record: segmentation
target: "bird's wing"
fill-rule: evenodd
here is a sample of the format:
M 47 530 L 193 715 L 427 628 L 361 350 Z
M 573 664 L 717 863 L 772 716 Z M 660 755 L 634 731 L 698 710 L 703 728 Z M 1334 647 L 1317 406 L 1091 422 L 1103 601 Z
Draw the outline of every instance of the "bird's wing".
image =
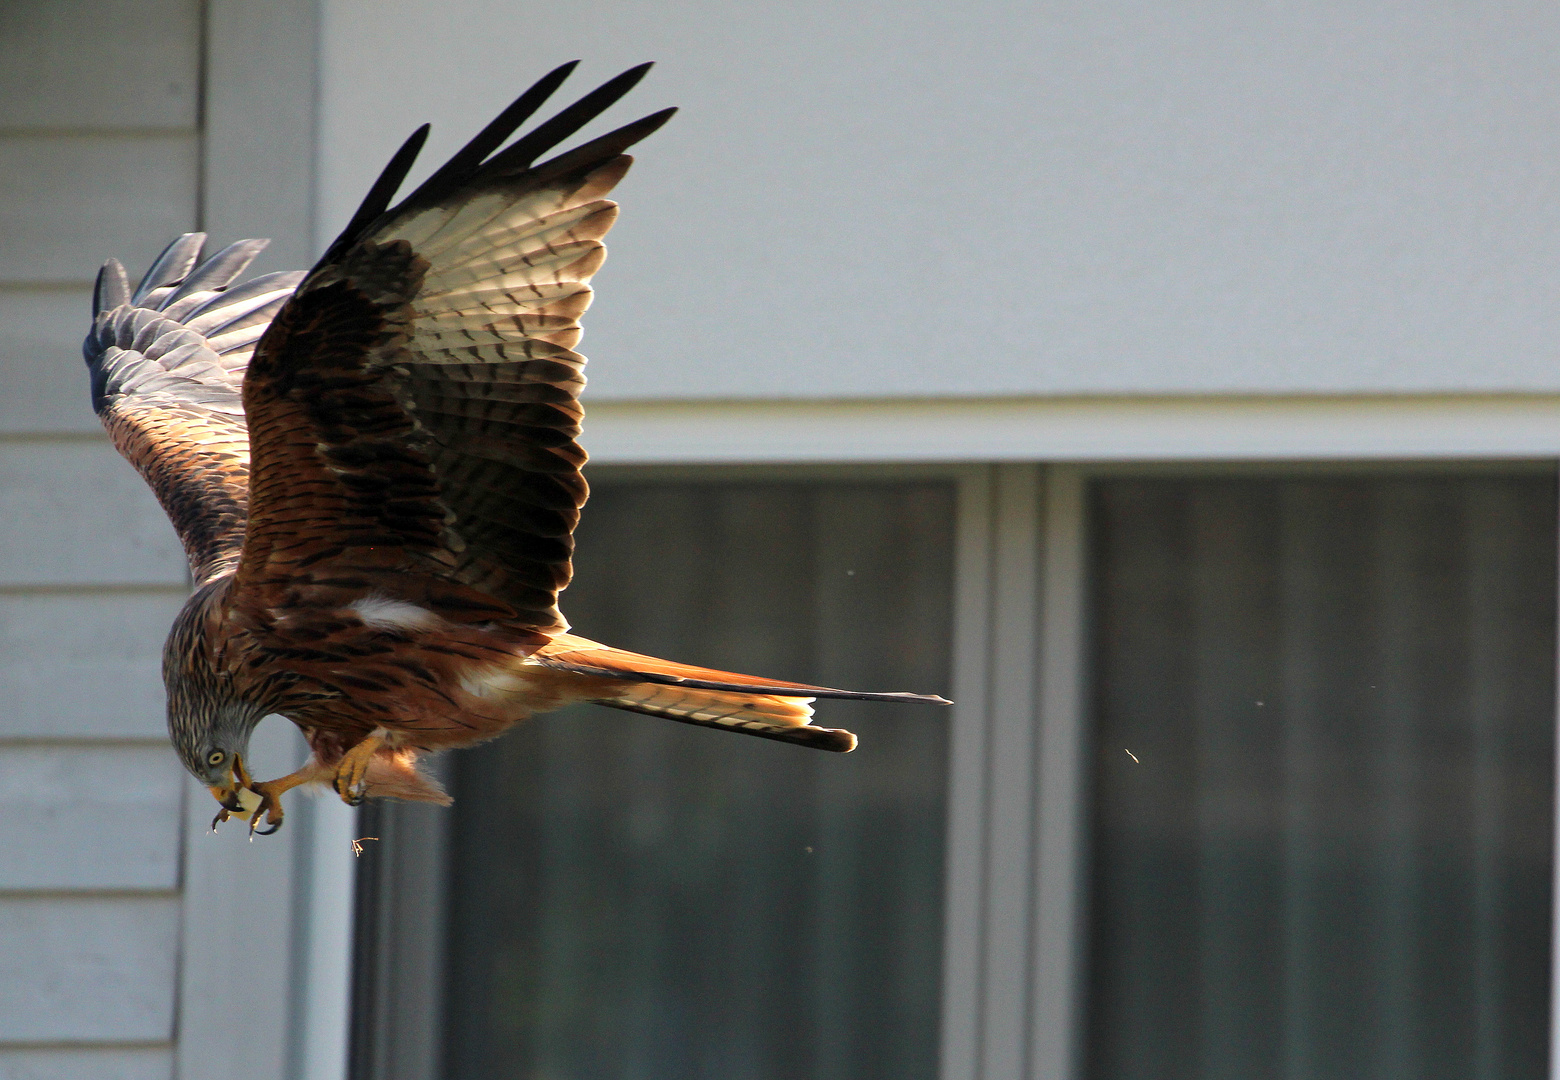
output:
M 568 64 L 532 87 L 402 203 L 386 209 L 427 133 L 421 128 L 394 157 L 349 225 L 278 315 L 249 368 L 243 398 L 253 445 L 250 516 L 234 602 L 269 611 L 339 605 L 368 591 L 430 604 L 443 618 L 480 623 L 500 619 L 535 630 L 538 642 L 566 628 L 555 602 L 571 574 L 572 532 L 587 493 L 579 444 L 584 358 L 572 350 L 617 206 L 603 198 L 630 166 L 624 150 L 659 127 L 673 110 L 659 112 L 538 165 L 536 160 L 616 101 L 643 76 L 644 67 L 626 72 L 499 151 L 499 146 L 534 112 L 572 69 Z
M 195 580 L 200 584 L 236 565 L 245 525 L 249 450 L 239 386 L 258 339 L 303 275 L 299 273 L 269 274 L 229 287 L 269 241 L 242 240 L 201 261 L 205 235 L 191 232 L 168 246 L 132 293 L 124 268 L 112 259 L 100 270 L 94 294 L 94 324 L 82 347 L 91 377 L 92 404 L 117 448 L 148 482 L 183 542 Z

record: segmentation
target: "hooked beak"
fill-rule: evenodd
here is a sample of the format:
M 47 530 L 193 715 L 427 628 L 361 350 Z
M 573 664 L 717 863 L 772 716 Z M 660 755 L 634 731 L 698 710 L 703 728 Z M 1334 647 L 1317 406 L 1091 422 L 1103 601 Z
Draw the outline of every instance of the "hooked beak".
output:
M 226 784 L 209 786 L 209 790 L 222 807 L 212 821 L 212 829 L 231 816 L 246 817 L 258 811 L 262 805 L 262 798 L 253 790 L 253 782 L 242 762 L 241 756 L 235 754 L 229 770 L 229 778 Z

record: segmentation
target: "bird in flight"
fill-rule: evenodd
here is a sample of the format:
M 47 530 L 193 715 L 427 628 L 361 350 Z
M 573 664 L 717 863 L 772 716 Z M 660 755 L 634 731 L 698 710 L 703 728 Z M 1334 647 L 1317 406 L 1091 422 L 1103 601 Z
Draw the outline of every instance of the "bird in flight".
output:
M 815 697 L 948 703 L 937 696 L 847 691 L 707 669 L 619 650 L 572 634 L 556 603 L 571 577 L 572 533 L 587 495 L 579 436 L 584 357 L 573 351 L 617 206 L 605 198 L 631 165 L 624 151 L 660 127 L 676 110 L 666 109 L 538 162 L 628 92 L 650 66 L 631 68 L 506 145 L 572 71 L 573 63 L 545 75 L 402 201 L 391 204 L 429 131 L 425 124 L 396 152 L 349 223 L 311 271 L 263 275 L 233 286 L 266 241 L 242 240 L 202 260 L 203 234 L 187 234 L 169 245 L 132 292 L 123 266 L 111 259 L 99 273 L 85 351 L 94 406 L 117 448 L 149 483 L 184 544 L 196 588 L 172 627 L 162 658 L 172 742 L 184 764 L 222 804 L 216 820 L 247 817 L 251 831 L 274 832 L 283 821 L 282 794 L 301 783 L 329 783 L 348 804 L 376 796 L 447 803 L 448 795 L 418 767 L 419 754 L 480 743 L 533 714 L 584 701 L 841 753 L 855 748 L 854 734 L 810 724 Z M 251 731 L 268 714 L 287 716 L 303 730 L 312 754 L 298 771 L 257 782 L 245 766 Z

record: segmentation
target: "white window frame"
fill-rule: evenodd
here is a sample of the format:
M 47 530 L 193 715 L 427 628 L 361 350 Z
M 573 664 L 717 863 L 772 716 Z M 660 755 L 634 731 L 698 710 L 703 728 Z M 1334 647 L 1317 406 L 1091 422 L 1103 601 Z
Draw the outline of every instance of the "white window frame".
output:
M 608 403 L 592 407 L 590 440 L 596 462 L 696 465 L 916 462 L 990 462 L 962 476 L 958 535 L 953 730 L 950 778 L 941 1080 L 1068 1080 L 1080 1074 L 1082 923 L 1087 901 L 1083 860 L 1086 783 L 1084 757 L 1084 481 L 1114 464 L 1459 461 L 1560 458 L 1560 396 L 1394 396 L 1327 398 L 1153 398 L 908 402 Z M 1552 991 L 1551 1076 L 1559 1059 L 1560 985 Z
M 781 466 L 790 477 L 815 471 L 798 465 L 894 465 L 871 473 L 955 475 L 959 481 L 953 731 L 951 747 L 941 1074 L 944 1080 L 1069 1080 L 1079 1072 L 1081 917 L 1087 902 L 1082 862 L 1085 785 L 1082 739 L 1084 480 L 1115 463 L 1560 459 L 1560 398 L 1426 398 L 1057 402 L 597 404 L 590 409 L 589 442 L 597 465 L 686 466 Z M 293 1069 L 308 1080 L 340 1080 L 345 1076 L 350 968 L 354 814 L 323 803 L 298 817 L 292 878 L 296 881 L 290 934 L 292 966 L 277 962 L 241 981 L 226 964 L 186 965 L 182 988 L 186 1009 L 226 1017 L 225 1045 L 242 1046 L 245 1015 L 272 1023 L 290 1017 Z M 235 895 L 236 851 L 193 844 L 186 872 L 186 949 L 245 930 L 245 894 Z M 193 1061 L 215 1036 L 202 1025 L 181 1029 L 180 1058 Z

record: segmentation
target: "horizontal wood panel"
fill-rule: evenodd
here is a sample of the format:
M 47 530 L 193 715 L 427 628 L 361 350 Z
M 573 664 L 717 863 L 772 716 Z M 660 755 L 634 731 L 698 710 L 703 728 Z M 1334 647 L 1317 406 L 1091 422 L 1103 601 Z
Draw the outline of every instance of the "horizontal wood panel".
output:
M 6 127 L 88 128 L 103 127 L 193 127 L 196 121 L 200 24 L 197 0 L 32 0 L 0 5 L 0 102 L 4 102 Z
M 187 581 L 187 565 L 177 538 L 147 486 L 106 440 L 75 442 L 0 442 L 0 585 L 152 584 L 179 587 Z
M 7 194 L 0 202 L 0 282 L 91 282 L 104 259 L 118 257 L 135 274 L 143 270 L 171 238 L 195 226 L 198 144 L 195 135 L 11 135 L 0 137 L 0 190 Z
M 0 595 L 0 738 L 161 738 L 165 735 L 164 694 L 160 673 L 161 648 L 168 628 L 185 599 L 182 589 L 162 593 L 42 594 Z
M 172 1074 L 172 1051 L 166 1048 L 120 1047 L 89 1049 L 74 1047 L 48 1048 L 0 1049 L 0 1080 L 169 1080 Z
M 172 1037 L 179 908 L 173 897 L 29 898 L 12 896 L 0 900 L 0 1042 L 97 1041 L 163 1041 Z M 104 827 L 121 830 L 127 824 L 109 822 Z
M 90 326 L 90 289 L 85 286 L 41 289 L 0 288 L 0 385 L 7 389 L 0 397 L 0 433 L 84 432 L 101 430 L 90 405 L 86 368 L 82 360 L 81 344 Z
M 170 747 L 133 745 L 83 746 L 0 745 L 0 872 L 0 890 L 51 889 L 175 889 L 178 883 L 182 769 Z

